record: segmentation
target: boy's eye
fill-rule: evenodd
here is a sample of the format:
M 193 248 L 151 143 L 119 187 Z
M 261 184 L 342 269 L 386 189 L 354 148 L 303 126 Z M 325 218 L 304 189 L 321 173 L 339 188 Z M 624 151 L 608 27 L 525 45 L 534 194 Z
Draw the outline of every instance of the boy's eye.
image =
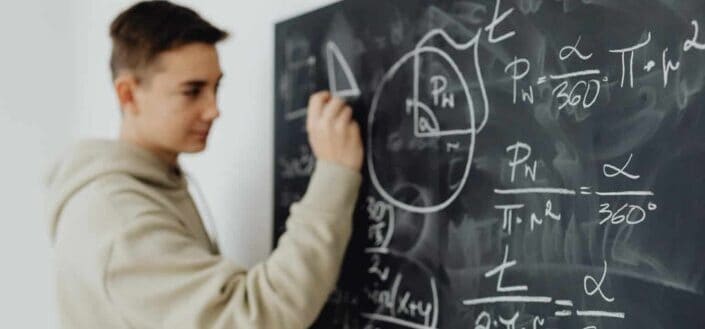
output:
M 200 89 L 194 88 L 195 89 L 190 89 L 183 92 L 184 95 L 191 97 L 196 97 L 200 93 Z

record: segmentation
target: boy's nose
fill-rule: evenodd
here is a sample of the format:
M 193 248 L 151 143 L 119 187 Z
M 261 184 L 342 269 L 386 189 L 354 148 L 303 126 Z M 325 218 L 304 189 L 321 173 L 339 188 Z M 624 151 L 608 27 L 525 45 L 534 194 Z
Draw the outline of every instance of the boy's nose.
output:
M 211 101 L 207 104 L 202 116 L 202 118 L 206 121 L 210 121 L 214 120 L 220 116 L 220 111 L 219 111 L 217 102 L 214 96 Z

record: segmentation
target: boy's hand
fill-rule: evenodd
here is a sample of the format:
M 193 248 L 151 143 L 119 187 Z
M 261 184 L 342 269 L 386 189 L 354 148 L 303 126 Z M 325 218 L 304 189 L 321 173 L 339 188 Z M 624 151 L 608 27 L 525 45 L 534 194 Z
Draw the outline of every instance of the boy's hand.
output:
M 327 91 L 321 91 L 312 95 L 309 100 L 306 126 L 309 142 L 317 159 L 335 163 L 359 172 L 363 161 L 363 149 L 359 125 L 352 118 L 352 108 L 345 103 L 341 98 L 334 97 Z

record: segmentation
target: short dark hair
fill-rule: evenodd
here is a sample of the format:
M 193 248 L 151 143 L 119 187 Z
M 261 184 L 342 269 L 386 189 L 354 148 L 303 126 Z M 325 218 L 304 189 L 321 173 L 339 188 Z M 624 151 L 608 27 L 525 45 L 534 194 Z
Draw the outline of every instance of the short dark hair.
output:
M 166 1 L 161 0 L 157 1 L 143 1 L 135 4 L 118 15 L 110 25 L 110 36 L 112 40 L 112 51 L 110 61 L 110 65 L 113 81 L 121 70 L 128 70 L 133 72 L 139 77 L 147 72 L 146 71 L 160 53 L 172 49 L 191 43 L 200 42 L 212 45 L 228 37 L 228 33 L 214 26 L 202 18 L 194 10 Z

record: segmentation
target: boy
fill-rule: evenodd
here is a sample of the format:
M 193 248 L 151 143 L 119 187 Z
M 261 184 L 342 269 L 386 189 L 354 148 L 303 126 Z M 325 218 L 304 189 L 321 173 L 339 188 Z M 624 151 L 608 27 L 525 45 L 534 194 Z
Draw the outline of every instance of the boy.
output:
M 221 257 L 216 246 L 209 238 L 193 202 L 178 163 L 178 155 L 183 152 L 199 152 L 205 148 L 210 127 L 219 114 L 216 99 L 218 84 L 222 76 L 215 44 L 227 37 L 227 33 L 213 26 L 191 10 L 165 1 L 140 2 L 120 14 L 111 24 L 110 33 L 113 43 L 111 66 L 115 91 L 123 113 L 119 141 L 93 140 L 81 142 L 62 159 L 52 173 L 49 186 L 52 242 L 55 251 L 59 314 L 62 328 L 305 328 L 311 325 L 334 287 L 351 230 L 352 214 L 358 191 L 363 154 L 359 128 L 352 118 L 352 109 L 325 91 L 310 97 L 306 127 L 317 164 L 306 193 L 300 201 L 292 206 L 287 231 L 279 241 L 279 246 L 265 262 L 247 270 Z

